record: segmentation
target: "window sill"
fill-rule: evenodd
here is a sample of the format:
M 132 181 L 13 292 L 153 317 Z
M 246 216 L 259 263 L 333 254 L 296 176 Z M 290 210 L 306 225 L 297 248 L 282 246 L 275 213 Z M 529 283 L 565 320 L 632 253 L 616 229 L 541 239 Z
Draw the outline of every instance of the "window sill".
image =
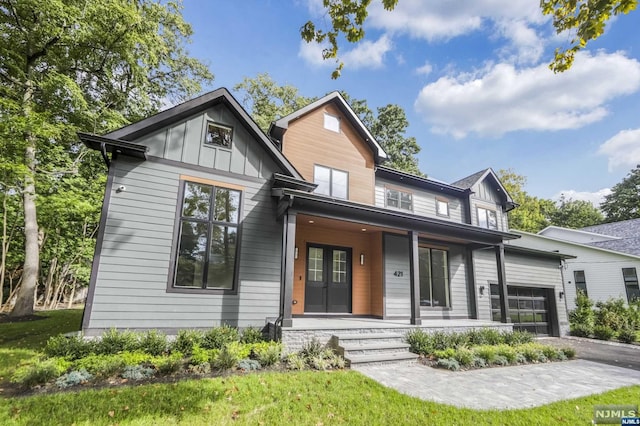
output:
M 202 288 L 174 287 L 171 286 L 166 289 L 167 293 L 195 294 L 221 295 L 237 295 L 238 293 L 237 289 L 217 289 L 213 288 L 209 289 Z
M 422 310 L 431 311 L 450 311 L 454 308 L 450 307 L 437 306 L 431 307 L 433 306 L 420 305 L 420 309 Z

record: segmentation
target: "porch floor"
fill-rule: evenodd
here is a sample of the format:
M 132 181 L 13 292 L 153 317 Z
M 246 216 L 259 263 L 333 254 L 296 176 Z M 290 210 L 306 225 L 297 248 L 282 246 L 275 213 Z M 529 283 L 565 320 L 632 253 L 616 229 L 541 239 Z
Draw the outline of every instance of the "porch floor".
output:
M 422 325 L 412 325 L 409 320 L 398 320 L 367 318 L 347 318 L 343 317 L 337 318 L 325 317 L 327 318 L 293 318 L 293 323 L 292 327 L 286 327 L 282 330 L 339 330 L 358 329 L 362 330 L 377 329 L 408 329 L 412 328 L 433 329 L 466 328 L 495 327 L 504 327 L 511 329 L 513 324 L 507 324 L 483 320 L 469 319 L 422 319 Z

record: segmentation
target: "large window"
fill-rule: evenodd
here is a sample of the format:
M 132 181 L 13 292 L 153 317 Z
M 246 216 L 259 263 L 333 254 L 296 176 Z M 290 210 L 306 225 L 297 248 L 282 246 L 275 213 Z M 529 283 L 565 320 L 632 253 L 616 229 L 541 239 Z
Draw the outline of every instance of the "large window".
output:
M 406 192 L 391 188 L 386 188 L 386 207 L 400 208 L 406 210 L 412 211 L 412 195 L 410 192 Z
M 637 275 L 636 268 L 623 268 L 622 270 L 627 296 L 628 301 L 630 302 L 636 299 L 640 298 L 640 292 L 638 280 Z
M 478 225 L 483 228 L 493 229 L 498 230 L 497 219 L 497 214 L 495 210 L 491 210 L 479 207 L 477 207 Z
M 585 274 L 584 270 L 578 270 L 574 271 L 574 280 L 576 289 L 576 293 L 580 292 L 584 293 L 585 296 L 588 296 L 588 294 Z
M 230 148 L 231 146 L 233 135 L 233 128 L 212 122 L 208 122 L 204 141 L 205 145 L 209 145 L 218 146 L 226 148 Z
M 238 232 L 240 201 L 240 191 L 217 186 L 186 181 L 184 185 L 184 193 L 180 218 L 178 250 L 175 271 L 174 287 L 188 289 L 209 289 L 234 290 L 236 256 L 238 245 Z
M 316 165 L 314 168 L 314 182 L 318 185 L 315 191 L 317 193 L 330 196 L 335 198 L 346 199 L 348 198 L 348 174 L 347 172 Z
M 419 259 L 420 305 L 431 307 L 451 307 L 449 285 L 448 260 L 448 252 L 444 250 L 420 246 L 419 249 Z

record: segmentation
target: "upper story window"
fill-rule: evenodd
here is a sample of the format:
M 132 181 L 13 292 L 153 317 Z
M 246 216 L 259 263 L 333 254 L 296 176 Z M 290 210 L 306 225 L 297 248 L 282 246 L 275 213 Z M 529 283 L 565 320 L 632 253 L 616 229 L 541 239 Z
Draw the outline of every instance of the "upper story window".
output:
M 588 296 L 585 272 L 584 270 L 577 270 L 575 271 L 574 272 L 574 278 L 576 290 L 576 292 L 580 292 L 584 293 L 585 296 Z
M 204 144 L 209 145 L 218 146 L 226 148 L 230 148 L 231 146 L 233 135 L 233 128 L 231 127 L 212 122 L 208 122 L 206 132 Z
M 391 207 L 398 208 L 411 211 L 413 210 L 412 199 L 412 193 L 390 188 L 386 188 L 386 206 Z
M 636 268 L 623 268 L 622 270 L 627 296 L 628 301 L 630 302 L 636 299 L 640 298 L 640 290 L 637 275 Z
M 479 207 L 477 207 L 478 226 L 484 228 L 498 230 L 497 218 L 497 214 L 495 210 L 491 210 Z
M 326 195 L 336 198 L 347 199 L 348 197 L 348 172 L 317 165 L 314 165 L 314 182 L 318 185 L 315 191 L 315 193 Z
M 338 133 L 340 132 L 340 118 L 336 116 L 326 113 L 324 113 L 324 128 L 332 131 Z
M 441 198 L 436 198 L 436 214 L 439 216 L 449 217 L 449 204 L 448 200 Z
M 177 244 L 177 254 L 173 287 L 184 289 L 234 290 L 237 249 L 238 249 L 238 232 L 240 213 L 240 191 L 211 184 L 185 181 L 179 223 L 179 240 Z

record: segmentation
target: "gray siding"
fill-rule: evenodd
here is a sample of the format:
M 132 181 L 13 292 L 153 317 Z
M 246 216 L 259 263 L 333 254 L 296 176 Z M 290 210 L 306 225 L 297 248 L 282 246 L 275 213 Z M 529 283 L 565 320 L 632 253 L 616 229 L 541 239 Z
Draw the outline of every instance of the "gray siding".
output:
M 221 104 L 213 107 L 199 114 L 140 138 L 134 141 L 149 147 L 149 155 L 156 157 L 207 167 L 217 170 L 254 177 L 270 178 L 275 166 L 272 160 L 254 140 L 250 133 L 227 107 Z M 228 126 L 233 127 L 233 140 L 231 148 L 217 147 L 203 144 L 205 136 L 207 120 Z
M 478 319 L 491 321 L 490 292 L 490 282 L 498 282 L 496 258 L 494 252 L 491 248 L 490 250 L 475 250 L 473 253 L 475 280 L 478 308 Z M 484 285 L 484 294 L 481 296 L 479 288 Z
M 379 207 L 385 207 L 385 187 L 387 184 L 391 187 L 400 189 L 405 188 L 409 192 L 413 194 L 413 213 L 417 215 L 432 217 L 449 220 L 460 223 L 466 221 L 463 201 L 457 198 L 450 196 L 446 196 L 433 192 L 418 189 L 414 187 L 405 187 L 394 182 L 390 182 L 376 177 L 375 192 L 375 205 Z M 436 197 L 440 197 L 449 200 L 449 218 L 436 215 Z M 401 211 L 405 210 L 388 207 L 390 209 Z
M 112 327 L 123 328 L 185 328 L 208 327 L 223 323 L 241 326 L 264 325 L 266 317 L 276 317 L 279 311 L 281 227 L 275 220 L 275 206 L 270 194 L 270 186 L 268 180 L 237 177 L 187 169 L 154 161 L 140 162 L 126 157 L 122 157 L 112 163 L 115 174 L 104 235 L 88 332 Z M 167 293 L 167 286 L 175 216 L 178 201 L 179 178 L 181 174 L 244 186 L 242 208 L 238 287 L 238 295 Z M 114 190 L 123 184 L 127 190 L 118 193 Z
M 411 314 L 410 281 L 409 242 L 407 237 L 388 234 L 384 236 L 384 273 L 385 317 L 402 317 L 409 318 Z

